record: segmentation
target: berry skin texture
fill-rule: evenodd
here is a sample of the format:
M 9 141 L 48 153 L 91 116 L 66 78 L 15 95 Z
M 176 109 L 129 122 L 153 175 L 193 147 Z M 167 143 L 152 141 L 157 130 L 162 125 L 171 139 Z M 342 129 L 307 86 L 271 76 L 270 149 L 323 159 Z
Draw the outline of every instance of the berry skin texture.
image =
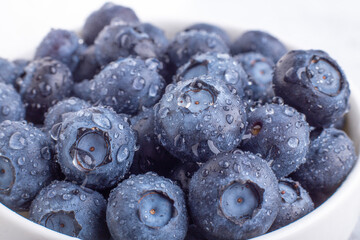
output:
M 0 82 L 7 84 L 14 84 L 16 79 L 20 74 L 15 64 L 3 58 L 0 58 Z
M 224 30 L 217 26 L 211 24 L 203 23 L 196 23 L 198 24 L 194 24 L 186 28 L 185 31 L 198 30 L 203 30 L 210 33 L 214 33 L 218 35 L 229 47 L 231 44 L 230 38 L 226 32 Z
M 190 79 L 195 77 L 199 77 L 204 75 L 208 75 L 215 79 L 220 79 L 232 89 L 235 89 L 240 97 L 244 97 L 244 89 L 248 84 L 248 77 L 242 66 L 238 63 L 228 54 L 212 52 L 204 53 L 197 54 L 191 57 L 189 61 L 179 68 L 175 77 L 174 78 L 176 82 Z
M 109 233 L 107 229 L 105 220 L 106 208 L 106 201 L 102 195 L 90 189 L 85 188 L 69 182 L 56 180 L 40 191 L 40 192 L 31 204 L 30 213 L 30 220 L 53 230 L 73 237 L 77 237 L 86 240 L 108 239 Z
M 314 210 L 314 204 L 310 196 L 306 190 L 300 186 L 300 184 L 288 178 L 284 178 L 279 181 L 279 190 L 281 198 L 280 205 L 280 209 L 278 214 L 276 218 L 269 231 L 273 231 L 289 224 L 301 218 L 307 214 Z
M 343 131 L 333 128 L 324 128 L 319 136 L 311 138 L 311 142 L 307 156 L 307 161 L 291 176 L 294 180 L 299 181 L 302 186 L 309 192 L 316 205 L 318 205 L 324 201 L 323 195 L 330 196 L 340 185 L 345 179 L 353 167 L 357 159 L 354 146 L 352 141 Z
M 50 107 L 54 105 L 59 101 L 70 96 L 73 86 L 73 82 L 70 70 L 62 63 L 49 57 L 45 57 L 45 58 L 34 60 L 26 67 L 25 72 L 26 72 L 20 84 L 20 93 L 23 99 L 23 101 L 26 107 L 27 119 L 34 123 L 42 123 L 44 119 L 44 114 L 48 109 Z
M 177 69 L 188 61 L 194 55 L 198 53 L 212 52 L 225 53 L 229 53 L 229 49 L 225 42 L 221 38 L 218 34 L 212 32 L 210 33 L 206 31 L 202 30 L 191 30 L 189 31 L 183 31 L 178 33 L 170 44 L 168 50 L 168 54 L 171 62 L 174 68 Z
M 116 60 L 120 58 L 125 58 L 131 56 L 138 56 L 143 59 L 160 57 L 162 53 L 162 49 L 159 49 L 153 38 L 145 32 L 145 29 L 138 25 L 125 25 L 114 20 L 113 24 L 106 26 L 99 34 L 95 41 L 95 52 L 96 58 L 98 62 L 101 66 L 104 66 L 111 62 Z
M 308 151 L 310 141 L 309 137 L 310 133 L 310 129 L 304 115 L 298 112 L 293 108 L 287 105 L 269 104 L 265 104 L 248 113 L 248 125 L 241 144 L 241 149 L 255 153 L 261 154 L 264 159 L 268 161 L 272 169 L 277 177 L 280 178 L 287 176 L 298 168 L 302 164 L 307 160 L 305 158 Z
M 138 140 L 139 150 L 135 152 L 133 162 L 130 169 L 130 174 L 143 174 L 150 171 L 155 172 L 159 175 L 167 177 L 173 166 L 179 163 L 179 160 L 174 157 L 168 152 L 164 148 L 158 141 L 157 137 L 154 133 L 154 108 L 144 109 L 137 115 L 129 119 L 133 130 L 137 132 L 138 137 L 137 138 Z
M 276 178 L 266 161 L 251 153 L 238 150 L 230 153 L 223 153 L 214 157 L 204 164 L 193 176 L 190 182 L 189 189 L 189 201 L 190 213 L 194 222 L 200 229 L 206 238 L 210 240 L 246 239 L 261 235 L 267 231 L 275 219 L 279 209 L 280 198 L 278 188 L 278 183 Z
M 266 57 L 259 53 L 253 52 L 249 52 L 234 56 L 234 59 L 240 63 L 243 67 L 245 71 L 248 75 L 250 84 L 246 86 L 245 90 L 247 97 L 255 101 L 260 100 L 266 101 L 274 97 L 274 92 L 272 86 L 273 73 L 275 64 L 271 59 Z
M 15 211 L 23 211 L 28 209 L 30 204 L 42 187 L 50 183 L 52 179 L 51 165 L 52 157 L 50 149 L 50 141 L 42 131 L 25 122 L 10 121 L 6 120 L 0 124 L 0 202 Z
M 98 10 L 93 12 L 86 20 L 82 30 L 81 34 L 86 43 L 89 45 L 93 44 L 100 31 L 107 25 L 109 25 L 111 21 L 115 18 L 124 22 L 125 23 L 138 23 L 139 20 L 135 13 L 132 9 L 111 3 L 107 2 Z
M 82 45 L 80 40 L 76 33 L 71 31 L 60 29 L 52 29 L 45 37 L 39 45 L 36 50 L 35 55 L 35 59 L 40 59 L 46 57 L 50 57 L 61 62 L 67 66 L 72 72 L 78 64 L 81 51 L 83 51 L 85 47 Z
M 257 52 L 273 60 L 275 64 L 287 51 L 286 47 L 276 38 L 268 33 L 260 31 L 247 31 L 242 35 L 233 43 L 231 47 L 231 51 L 232 55 L 236 55 L 240 53 L 253 52 Z
M 106 219 L 111 234 L 114 240 L 130 239 L 137 240 L 181 240 L 185 238 L 188 224 L 184 195 L 182 191 L 178 186 L 168 179 L 159 176 L 150 172 L 143 175 L 133 175 L 128 179 L 120 183 L 116 188 L 111 191 L 108 201 Z
M 306 115 L 306 118 L 310 125 L 316 127 L 328 127 L 333 124 L 347 112 L 349 108 L 348 104 L 350 92 L 348 82 L 345 75 L 339 65 L 325 52 L 318 50 L 295 50 L 289 52 L 280 59 L 275 68 L 273 82 L 276 95 L 282 97 L 285 103 L 295 108 Z
M 158 72 L 162 65 L 157 59 L 151 59 L 143 60 L 138 57 L 127 57 L 111 63 L 107 66 L 97 75 L 90 81 L 86 80 L 75 85 L 74 88 L 75 95 L 83 99 L 88 100 L 93 103 L 100 103 L 103 105 L 112 107 L 117 113 L 135 114 L 144 107 L 152 107 L 160 98 L 166 83 Z
M 5 120 L 11 120 L 16 121 L 23 120 L 25 116 L 25 108 L 22 102 L 20 95 L 16 91 L 12 85 L 10 85 L 0 82 L 0 122 L 4 121 Z
M 90 188 L 100 190 L 109 188 L 115 186 L 125 175 L 128 171 L 133 160 L 136 140 L 135 134 L 128 124 L 126 115 L 118 115 L 111 109 L 100 107 L 92 107 L 69 114 L 62 123 L 54 125 L 51 131 L 52 133 L 51 137 L 57 141 L 56 146 L 57 157 L 62 171 L 68 180 L 83 184 Z
M 230 91 L 228 87 L 222 82 L 205 76 L 179 82 L 175 85 L 171 84 L 167 86 L 165 93 L 157 105 L 155 105 L 155 132 L 161 144 L 173 155 L 184 162 L 186 161 L 205 162 L 212 156 L 222 152 L 227 152 L 236 148 L 239 144 L 246 127 L 246 111 L 243 102 L 237 94 Z
M 91 104 L 81 99 L 73 97 L 70 98 L 66 99 L 65 99 L 59 102 L 53 106 L 49 108 L 47 112 L 45 113 L 45 117 L 43 129 L 44 132 L 48 132 L 53 126 L 54 125 L 60 123 L 66 118 L 67 114 L 67 113 L 80 111 L 79 110 L 91 107 Z

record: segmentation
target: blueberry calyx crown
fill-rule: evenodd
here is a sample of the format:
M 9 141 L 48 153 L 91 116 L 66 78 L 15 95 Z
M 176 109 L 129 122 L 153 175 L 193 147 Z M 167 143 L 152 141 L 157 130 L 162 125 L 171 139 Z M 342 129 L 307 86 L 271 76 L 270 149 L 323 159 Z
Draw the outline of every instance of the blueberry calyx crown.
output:
M 111 150 L 110 139 L 108 133 L 103 131 L 96 127 L 90 128 L 79 128 L 77 133 L 77 137 L 75 142 L 72 146 L 70 150 L 70 156 L 72 157 L 74 166 L 80 170 L 86 172 L 94 170 L 98 167 L 102 166 L 111 162 L 112 161 L 111 154 Z
M 291 204 L 302 198 L 301 197 L 300 188 L 298 183 L 284 180 L 280 180 L 279 183 L 279 188 L 281 199 L 283 202 Z
M 262 191 L 258 186 L 251 182 L 248 181 L 244 183 L 238 182 L 234 182 L 225 187 L 221 195 L 219 203 L 219 207 L 222 214 L 229 220 L 237 224 L 240 224 L 248 219 L 252 218 L 252 217 L 261 206 L 263 189 Z
M 67 211 L 59 210 L 61 211 L 51 212 L 43 216 L 41 222 L 44 222 L 45 227 L 59 232 L 67 235 L 76 237 L 82 229 L 81 225 L 78 223 L 75 217 L 75 213 L 72 211 Z
M 162 193 L 155 191 L 151 191 L 145 193 L 138 201 L 139 207 L 138 212 L 140 220 L 148 227 L 157 229 L 162 227 L 168 224 L 171 219 L 176 213 L 175 209 L 173 206 L 174 202 Z

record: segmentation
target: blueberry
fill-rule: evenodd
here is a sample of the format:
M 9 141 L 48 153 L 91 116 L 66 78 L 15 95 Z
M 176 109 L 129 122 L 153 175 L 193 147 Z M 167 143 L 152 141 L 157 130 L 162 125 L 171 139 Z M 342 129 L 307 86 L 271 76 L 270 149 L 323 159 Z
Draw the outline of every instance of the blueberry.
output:
M 79 56 L 84 47 L 76 33 L 71 31 L 60 29 L 52 29 L 45 37 L 39 45 L 36 50 L 35 55 L 35 59 L 40 59 L 46 57 L 50 57 L 61 62 L 67 66 L 72 71 L 75 69 L 79 61 Z
M 147 240 L 183 240 L 186 234 L 188 225 L 187 218 L 187 214 L 183 192 L 178 186 L 166 178 L 160 177 L 150 172 L 144 175 L 131 176 L 130 178 L 120 183 L 111 193 L 108 202 L 106 218 L 110 232 L 114 240 L 126 239 Z
M 27 210 L 31 202 L 39 191 L 52 180 L 52 172 L 51 165 L 52 157 L 50 149 L 50 141 L 42 131 L 25 122 L 10 121 L 6 120 L 0 124 L 0 202 L 15 211 L 22 211 Z
M 75 85 L 74 89 L 75 95 L 85 100 L 89 100 L 93 103 L 100 103 L 103 105 L 112 107 L 115 111 L 119 113 L 136 114 L 143 107 L 152 107 L 160 98 L 165 84 L 163 78 L 159 75 L 158 70 L 161 66 L 161 63 L 155 59 L 151 59 L 143 60 L 138 57 L 129 57 L 127 58 L 121 59 L 108 65 L 97 75 L 90 81 L 86 80 Z
M 198 53 L 214 52 L 223 53 L 229 53 L 229 48 L 219 35 L 213 32 L 209 32 L 202 30 L 191 30 L 189 31 L 183 31 L 178 33 L 170 44 L 168 50 L 168 54 L 171 62 L 173 66 L 173 68 L 177 69 L 188 61 L 194 55 Z
M 160 48 L 150 34 L 146 33 L 144 28 L 138 25 L 124 25 L 114 20 L 113 24 L 106 26 L 99 34 L 95 41 L 95 52 L 96 58 L 98 62 L 101 66 L 105 66 L 107 64 L 120 58 L 128 57 L 132 55 L 134 56 L 138 56 L 144 59 L 151 58 L 160 57 L 163 53 L 162 54 L 163 49 Z
M 45 58 L 34 60 L 25 68 L 25 75 L 20 84 L 20 93 L 26 108 L 27 119 L 35 123 L 42 123 L 45 116 L 43 116 L 47 109 L 55 104 L 59 101 L 70 96 L 73 86 L 73 82 L 70 70 L 62 63 L 49 57 L 45 57 Z
M 154 133 L 154 112 L 153 108 L 145 109 L 135 116 L 130 119 L 132 129 L 136 131 L 138 135 L 139 150 L 135 152 L 134 157 L 133 163 L 129 171 L 133 174 L 142 174 L 151 171 L 166 177 L 170 175 L 170 172 L 174 165 L 178 164 L 179 160 L 174 157 L 169 153 L 164 148 L 158 141 L 157 137 Z
M 288 178 L 284 178 L 279 181 L 279 190 L 281 198 L 280 205 L 280 209 L 278 214 L 276 218 L 269 231 L 273 231 L 289 224 L 301 218 L 307 214 L 314 210 L 314 205 L 308 193 L 305 189 L 301 187 L 299 183 Z
M 235 89 L 241 98 L 244 94 L 244 89 L 248 84 L 248 77 L 242 66 L 238 63 L 228 54 L 212 52 L 204 53 L 197 54 L 191 57 L 190 60 L 177 70 L 177 74 L 174 78 L 176 82 L 186 80 L 204 75 L 208 75 L 215 79 L 220 79 L 226 83 L 229 87 Z
M 86 20 L 82 30 L 82 36 L 87 44 L 91 45 L 101 30 L 107 25 L 109 25 L 112 19 L 116 18 L 123 21 L 125 23 L 138 23 L 139 20 L 135 13 L 132 9 L 109 2 L 107 2 L 98 10 L 93 12 Z
M 30 220 L 31 220 L 50 229 L 73 237 L 77 237 L 86 240 L 108 239 L 109 233 L 107 229 L 105 220 L 106 208 L 106 201 L 102 195 L 90 189 L 85 188 L 69 182 L 61 181 L 53 181 L 50 185 L 42 189 L 31 204 L 30 213 Z
M 17 68 L 15 64 L 3 58 L 0 58 L 0 82 L 8 84 L 14 84 L 15 82 L 15 81 L 19 75 L 17 71 Z
M 190 161 L 203 162 L 208 160 L 212 156 L 221 152 L 226 152 L 234 149 L 239 144 L 246 127 L 246 111 L 243 102 L 235 92 L 231 92 L 227 86 L 222 82 L 205 76 L 179 82 L 175 85 L 171 84 L 167 86 L 166 91 L 157 105 L 155 105 L 155 133 L 158 137 L 160 142 L 169 152 L 182 161 Z
M 22 102 L 20 95 L 16 91 L 12 85 L 9 85 L 2 82 L 0 82 L 0 122 L 4 121 L 5 120 L 15 120 L 13 121 L 23 120 L 25 116 L 25 108 Z
M 85 79 L 92 79 L 101 69 L 100 64 L 97 62 L 95 52 L 95 46 L 93 45 L 88 47 L 80 53 L 79 58 L 79 62 L 76 68 L 73 72 L 73 77 L 75 82 L 80 82 Z
M 104 189 L 109 188 L 117 184 L 124 176 L 127 172 L 133 160 L 136 140 L 134 133 L 127 122 L 127 116 L 116 114 L 113 110 L 102 107 L 94 107 L 80 110 L 74 113 L 70 113 L 61 123 L 55 124 L 51 130 L 52 138 L 56 140 L 56 149 L 58 160 L 62 171 L 68 180 L 83 184 L 90 188 L 97 189 Z
M 241 53 L 252 52 L 257 52 L 271 59 L 276 63 L 287 51 L 287 48 L 276 38 L 268 33 L 261 31 L 248 31 L 243 34 L 232 44 L 231 49 L 231 53 L 234 55 Z
M 298 168 L 302 164 L 307 160 L 305 158 L 308 151 L 310 141 L 309 137 L 310 133 L 310 129 L 308 124 L 305 120 L 305 116 L 291 107 L 286 105 L 270 104 L 266 104 L 257 108 L 248 114 L 248 125 L 243 139 L 241 145 L 241 149 L 261 154 L 269 163 L 272 169 L 278 178 L 287 176 Z
M 237 150 L 230 153 L 223 153 L 214 157 L 207 162 L 195 173 L 190 182 L 189 189 L 189 199 L 190 213 L 194 222 L 208 239 L 248 239 L 263 234 L 268 230 L 275 219 L 279 209 L 280 199 L 277 179 L 265 160 L 253 154 Z
M 343 131 L 333 128 L 326 128 L 319 133 L 312 135 L 311 143 L 309 148 L 309 152 L 307 155 L 307 161 L 291 176 L 296 180 L 309 192 L 316 205 L 319 205 L 324 200 L 322 195 L 329 196 L 334 192 L 345 179 L 351 170 L 355 163 L 357 158 L 352 140 Z
M 230 38 L 228 35 L 224 30 L 217 26 L 211 24 L 205 23 L 196 23 L 198 24 L 194 24 L 186 28 L 185 31 L 196 30 L 203 30 L 210 33 L 213 33 L 217 34 L 229 47 L 231 44 Z
M 175 165 L 175 166 L 172 170 L 172 172 L 170 178 L 172 180 L 178 184 L 181 187 L 185 194 L 188 194 L 189 190 L 189 184 L 190 180 L 195 172 L 199 169 L 199 164 L 195 162 L 191 162 L 190 161 L 183 163 Z
M 67 113 L 76 112 L 82 109 L 88 108 L 92 106 L 87 102 L 83 100 L 73 97 L 70 98 L 59 101 L 59 102 L 53 106 L 49 108 L 47 112 L 45 113 L 45 117 L 43 130 L 44 132 L 48 132 L 53 126 L 54 125 L 60 123 L 64 120 L 67 115 Z
M 259 53 L 253 52 L 249 52 L 234 56 L 234 59 L 240 63 L 243 67 L 245 71 L 248 75 L 250 84 L 246 86 L 245 90 L 247 94 L 246 95 L 253 100 L 261 100 L 265 101 L 270 99 L 274 96 L 274 92 L 272 86 L 272 82 L 274 67 L 275 65 L 272 59 L 266 57 Z
M 281 58 L 281 60 L 276 64 L 273 81 L 275 94 L 283 98 L 285 102 L 299 111 L 305 114 L 310 125 L 317 127 L 324 127 L 329 126 L 334 123 L 348 111 L 348 102 L 350 93 L 349 86 L 347 79 L 339 65 L 325 52 L 318 50 L 309 50 L 307 51 L 299 50 L 289 52 Z

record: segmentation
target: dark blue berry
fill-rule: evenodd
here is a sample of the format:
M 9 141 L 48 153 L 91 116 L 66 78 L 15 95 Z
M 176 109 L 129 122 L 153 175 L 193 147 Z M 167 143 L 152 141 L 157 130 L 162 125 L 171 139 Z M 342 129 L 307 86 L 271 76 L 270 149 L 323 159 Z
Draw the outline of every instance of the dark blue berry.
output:
M 314 210 L 314 206 L 313 202 L 308 193 L 305 189 L 301 187 L 299 183 L 288 178 L 284 178 L 279 180 L 279 190 L 281 198 L 279 212 L 276 218 L 269 231 L 273 231 L 289 224 L 301 218 L 313 210 Z
M 90 189 L 85 188 L 69 182 L 61 181 L 53 181 L 50 185 L 41 190 L 40 192 L 31 204 L 30 213 L 30 220 L 35 222 L 55 231 L 74 237 L 76 237 L 87 240 L 109 239 L 109 233 L 105 223 L 106 208 L 106 201 L 102 195 Z
M 114 240 L 126 239 L 149 240 L 181 240 L 185 238 L 188 226 L 186 209 L 184 195 L 181 189 L 175 184 L 169 180 L 152 173 L 148 173 L 144 175 L 132 176 L 128 179 L 122 182 L 111 192 L 109 197 L 106 217 L 108 226 L 111 234 Z
M 274 62 L 269 58 L 263 56 L 262 54 L 253 52 L 249 52 L 234 56 L 234 59 L 240 63 L 243 67 L 249 78 L 249 83 L 245 89 L 247 97 L 253 100 L 262 100 L 266 101 L 274 97 L 274 92 L 272 87 L 272 83 L 274 67 Z
M 127 117 L 124 115 L 118 115 L 111 109 L 100 107 L 93 107 L 80 110 L 74 113 L 70 113 L 61 123 L 55 124 L 51 130 L 52 138 L 57 141 L 56 146 L 57 157 L 62 171 L 68 180 L 83 184 L 90 188 L 97 189 L 104 189 L 112 187 L 118 183 L 125 175 L 128 171 L 133 160 L 136 140 L 134 133 L 127 122 Z
M 248 125 L 243 139 L 241 145 L 241 149 L 261 154 L 263 158 L 268 161 L 272 169 L 278 178 L 284 177 L 295 171 L 298 167 L 306 161 L 305 157 L 308 151 L 310 141 L 309 137 L 310 133 L 310 129 L 304 115 L 298 112 L 293 108 L 287 105 L 269 104 L 265 104 L 248 113 Z
M 174 181 L 181 187 L 185 194 L 188 194 L 189 190 L 189 184 L 190 180 L 195 172 L 199 169 L 199 163 L 189 161 L 187 162 L 175 165 L 175 167 L 173 167 L 170 179 Z
M 306 118 L 310 125 L 317 127 L 324 127 L 329 126 L 334 123 L 348 111 L 348 104 L 350 92 L 347 79 L 339 65 L 325 52 L 318 50 L 309 50 L 307 51 L 299 50 L 289 52 L 276 64 L 273 81 L 275 94 L 282 97 L 285 103 L 295 108 L 306 115 Z
M 73 77 L 75 82 L 80 82 L 85 79 L 92 79 L 100 70 L 100 66 L 98 62 L 97 61 L 95 53 L 95 47 L 96 46 L 92 45 L 80 53 L 79 58 L 79 62 L 76 68 L 73 72 Z
M 119 113 L 136 114 L 143 107 L 152 107 L 160 98 L 166 84 L 160 74 L 159 76 L 158 70 L 161 66 L 161 63 L 155 59 L 151 59 L 143 60 L 138 57 L 129 57 L 127 58 L 121 59 L 108 65 L 97 75 L 90 81 L 86 80 L 75 85 L 74 90 L 75 94 L 82 99 L 89 100 L 93 103 L 100 103 L 103 105 L 112 107 L 115 111 Z
M 191 216 L 194 222 L 208 239 L 246 239 L 260 235 L 264 233 L 268 230 L 275 219 L 279 209 L 280 199 L 278 188 L 278 183 L 276 178 L 266 161 L 255 155 L 250 153 L 244 153 L 238 150 L 231 153 L 224 153 L 212 158 L 207 162 L 195 173 L 190 182 L 189 189 L 189 202 Z
M 138 136 L 138 140 L 139 150 L 135 152 L 133 163 L 130 169 L 130 174 L 142 174 L 151 171 L 166 177 L 170 175 L 170 172 L 174 165 L 178 164 L 179 160 L 174 157 L 169 153 L 165 149 L 158 141 L 157 137 L 154 132 L 154 112 L 153 108 L 149 109 L 145 109 L 135 116 L 130 119 L 132 127 L 132 129 L 136 131 Z
M 49 108 L 47 112 L 45 114 L 44 127 L 43 127 L 45 132 L 48 132 L 53 126 L 53 125 L 63 122 L 66 117 L 68 112 L 69 113 L 76 112 L 82 109 L 88 108 L 92 105 L 83 100 L 74 97 L 70 97 L 72 98 L 65 99 L 59 102 L 53 106 Z
M 205 23 L 196 23 L 198 24 L 194 24 L 186 28 L 185 31 L 196 30 L 203 30 L 210 33 L 214 33 L 218 35 L 229 47 L 231 43 L 230 41 L 230 38 L 226 32 L 224 30 L 217 26 L 211 24 Z
M 169 152 L 182 161 L 191 161 L 202 162 L 206 161 L 212 156 L 221 152 L 226 152 L 234 149 L 240 142 L 246 127 L 246 111 L 243 102 L 235 92 L 231 92 L 227 86 L 222 82 L 206 76 L 178 82 L 176 85 L 171 84 L 167 86 L 166 91 L 157 105 L 155 105 L 155 133 L 158 137 L 160 142 Z
M 228 54 L 212 52 L 204 53 L 197 54 L 191 57 L 188 62 L 178 69 L 175 77 L 174 78 L 176 82 L 190 79 L 196 77 L 207 75 L 215 79 L 224 81 L 229 87 L 235 89 L 241 98 L 244 94 L 244 89 L 248 84 L 248 77 L 242 66 L 238 63 Z
M 333 128 L 327 128 L 318 133 L 313 135 L 306 161 L 292 176 L 297 181 L 309 192 L 316 205 L 319 205 L 324 200 L 322 195 L 329 196 L 334 192 L 345 179 L 351 170 L 355 163 L 357 158 L 352 140 L 343 131 Z
M 99 33 L 105 26 L 110 24 L 111 20 L 115 18 L 124 22 L 125 23 L 138 23 L 139 20 L 135 13 L 132 9 L 109 2 L 107 2 L 98 10 L 93 12 L 86 20 L 82 30 L 82 36 L 87 44 L 91 45 L 94 41 Z
M 76 33 L 71 31 L 59 29 L 52 29 L 45 37 L 37 48 L 35 54 L 35 59 L 38 59 L 46 57 L 50 57 L 61 62 L 67 66 L 72 72 L 76 67 L 79 61 L 79 57 L 82 50 L 83 51 L 85 47 L 82 45 L 80 40 Z
M 271 59 L 276 63 L 287 51 L 287 48 L 276 38 L 268 33 L 261 31 L 248 31 L 243 34 L 232 44 L 231 49 L 231 53 L 234 55 L 241 53 L 252 52 L 257 52 Z
M 163 49 L 159 48 L 159 46 L 153 39 L 150 34 L 146 33 L 144 28 L 139 25 L 124 25 L 115 21 L 110 25 L 106 26 L 99 34 L 95 41 L 95 52 L 96 58 L 98 62 L 101 66 L 105 66 L 107 64 L 120 58 L 123 58 L 131 56 L 138 56 L 144 59 L 151 58 L 160 57 L 163 53 Z
M 35 123 L 42 123 L 44 118 L 44 114 L 47 110 L 47 109 L 55 104 L 59 101 L 70 96 L 73 86 L 73 82 L 70 70 L 62 63 L 49 57 L 35 60 L 28 65 L 25 70 L 25 75 L 20 84 L 20 93 L 23 99 L 23 101 L 26 107 L 27 119 Z
M 50 142 L 46 135 L 38 129 L 24 122 L 19 122 L 6 120 L 0 124 L 0 202 L 15 211 L 22 211 L 28 209 L 29 205 L 41 188 L 48 184 L 52 179 L 52 172 L 51 165 L 52 157 L 50 149 Z
M 170 44 L 168 50 L 168 54 L 171 62 L 173 66 L 173 68 L 177 69 L 188 61 L 194 55 L 198 53 L 214 52 L 223 53 L 229 53 L 229 48 L 219 35 L 213 32 L 209 32 L 202 30 L 192 30 L 188 31 L 183 31 L 177 34 L 174 39 Z
M 10 85 L 0 82 L 0 122 L 4 121 L 5 120 L 15 120 L 13 121 L 23 120 L 25 116 L 25 108 L 22 102 L 21 97 L 12 85 Z

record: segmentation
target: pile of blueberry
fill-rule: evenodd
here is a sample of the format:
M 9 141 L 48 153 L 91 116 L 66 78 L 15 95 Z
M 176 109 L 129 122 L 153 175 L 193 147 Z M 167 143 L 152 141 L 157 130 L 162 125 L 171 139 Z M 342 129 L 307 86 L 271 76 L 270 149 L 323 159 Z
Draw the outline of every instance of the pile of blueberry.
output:
M 10 61 L 0 58 L 0 202 L 16 211 L 30 211 L 30 220 L 53 230 L 83 239 L 192 240 L 221 240 L 248 239 L 280 228 L 304 216 L 327 199 L 340 185 L 351 170 L 357 159 L 353 143 L 342 129 L 345 115 L 349 108 L 349 84 L 339 65 L 325 52 L 318 50 L 288 50 L 279 40 L 267 33 L 259 31 L 247 31 L 232 43 L 226 32 L 215 26 L 207 24 L 195 24 L 180 32 L 170 42 L 162 30 L 150 23 L 142 23 L 131 9 L 111 3 L 107 3 L 88 17 L 80 33 L 59 29 L 52 29 L 37 47 L 34 59 Z

